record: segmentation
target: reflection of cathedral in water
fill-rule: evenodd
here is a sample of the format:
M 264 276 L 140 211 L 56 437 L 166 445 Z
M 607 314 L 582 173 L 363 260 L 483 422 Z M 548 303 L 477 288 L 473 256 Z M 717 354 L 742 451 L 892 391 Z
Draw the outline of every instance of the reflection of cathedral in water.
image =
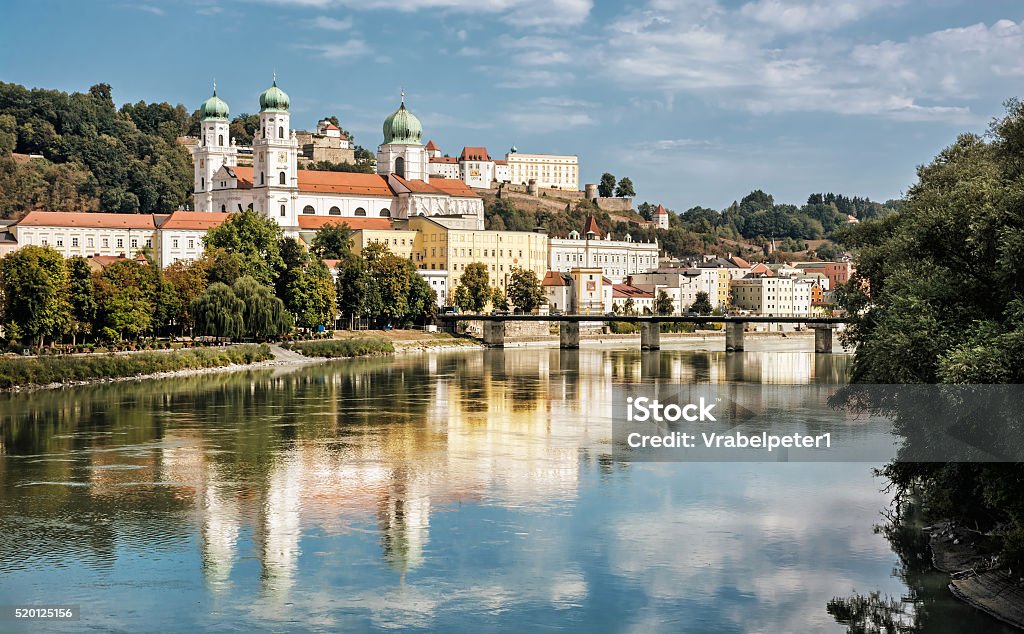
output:
M 405 410 L 388 401 L 399 398 L 387 393 L 380 402 L 361 395 L 384 389 L 379 375 L 335 369 L 334 374 L 279 376 L 250 389 L 301 395 L 312 406 L 286 438 L 272 438 L 276 424 L 251 433 L 264 435 L 252 441 L 264 454 L 238 470 L 240 447 L 224 447 L 198 430 L 170 431 L 162 437 L 154 480 L 174 483 L 191 498 L 201 525 L 203 570 L 214 589 L 228 585 L 239 560 L 249 549 L 238 542 L 249 537 L 262 566 L 261 581 L 266 592 L 283 600 L 296 581 L 304 536 L 317 530 L 333 534 L 375 526 L 383 560 L 403 577 L 423 564 L 429 550 L 431 514 L 465 501 L 542 512 L 576 499 L 583 456 L 609 453 L 613 385 L 657 379 L 668 383 L 813 382 L 839 371 L 809 354 L 732 354 L 669 352 L 654 355 L 632 351 L 569 351 L 528 349 L 402 359 L 383 366 L 394 385 L 413 386 L 401 398 L 418 405 Z M 97 469 L 95 485 L 100 492 L 110 474 Z

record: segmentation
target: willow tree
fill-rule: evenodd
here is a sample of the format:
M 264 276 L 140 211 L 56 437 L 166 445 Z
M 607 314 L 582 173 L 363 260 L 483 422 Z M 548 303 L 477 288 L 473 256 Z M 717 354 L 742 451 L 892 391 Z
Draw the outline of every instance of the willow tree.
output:
M 201 335 L 229 338 L 238 337 L 244 333 L 244 312 L 246 307 L 243 301 L 236 296 L 231 287 L 218 282 L 210 285 L 202 295 L 193 301 L 191 310 L 195 323 L 195 331 Z
M 243 303 L 242 319 L 243 325 L 240 335 L 257 340 L 270 338 L 285 334 L 291 331 L 293 323 L 292 317 L 285 309 L 284 303 L 271 293 L 270 289 L 249 276 L 243 276 L 236 281 L 232 289 L 237 299 Z

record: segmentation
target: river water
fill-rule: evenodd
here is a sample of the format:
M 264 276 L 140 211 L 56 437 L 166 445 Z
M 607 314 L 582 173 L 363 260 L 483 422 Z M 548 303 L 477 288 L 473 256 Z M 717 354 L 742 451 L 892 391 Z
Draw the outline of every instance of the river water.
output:
M 931 614 L 929 631 L 1002 631 L 996 623 L 949 598 L 940 575 L 909 575 L 878 527 L 891 500 L 868 463 L 628 462 L 612 456 L 610 418 L 612 385 L 624 383 L 842 383 L 850 357 L 770 350 L 737 353 L 662 351 L 509 349 L 428 354 L 0 395 L 0 604 L 80 605 L 80 622 L 34 623 L 32 631 L 114 630 L 135 631 L 322 631 L 388 629 L 523 631 L 540 630 L 730 632 L 844 632 L 825 608 L 831 598 L 876 591 L 897 599 L 912 594 Z M 3 622 L 0 630 L 29 631 L 22 623 Z

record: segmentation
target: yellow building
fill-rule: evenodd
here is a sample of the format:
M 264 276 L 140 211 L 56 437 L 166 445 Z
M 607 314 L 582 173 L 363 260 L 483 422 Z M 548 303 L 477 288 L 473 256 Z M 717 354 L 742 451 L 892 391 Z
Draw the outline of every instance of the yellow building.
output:
M 450 294 L 458 285 L 462 274 L 469 263 L 480 262 L 489 268 L 491 286 L 504 290 L 508 283 L 512 270 L 517 267 L 532 270 L 540 281 L 547 271 L 548 239 L 547 234 L 532 232 L 493 231 L 451 228 L 434 219 L 415 215 L 408 220 L 408 228 L 417 234 L 413 260 L 419 269 L 434 270 L 447 270 L 449 274 L 448 288 Z
M 730 293 L 730 288 L 732 277 L 728 269 L 722 268 L 717 268 L 717 287 L 718 301 L 714 305 L 724 308 L 729 305 Z
M 352 232 L 352 249 L 355 254 L 361 254 L 363 249 L 371 243 L 381 243 L 388 247 L 392 254 L 415 262 L 414 255 L 416 251 L 415 246 L 418 233 L 414 230 L 408 229 L 362 229 Z

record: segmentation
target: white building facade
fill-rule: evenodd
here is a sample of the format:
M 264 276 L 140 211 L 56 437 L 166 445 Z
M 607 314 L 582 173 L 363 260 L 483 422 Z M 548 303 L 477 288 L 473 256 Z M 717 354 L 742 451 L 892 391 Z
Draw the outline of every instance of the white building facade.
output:
M 602 237 L 595 221 L 591 216 L 587 222 L 582 237 L 578 231 L 571 232 L 567 238 L 549 238 L 548 269 L 552 271 L 567 272 L 579 267 L 602 268 L 605 276 L 617 283 L 634 274 L 655 270 L 658 266 L 658 254 L 659 248 L 657 242 L 636 242 L 627 234 L 623 240 L 613 240 L 610 235 Z

